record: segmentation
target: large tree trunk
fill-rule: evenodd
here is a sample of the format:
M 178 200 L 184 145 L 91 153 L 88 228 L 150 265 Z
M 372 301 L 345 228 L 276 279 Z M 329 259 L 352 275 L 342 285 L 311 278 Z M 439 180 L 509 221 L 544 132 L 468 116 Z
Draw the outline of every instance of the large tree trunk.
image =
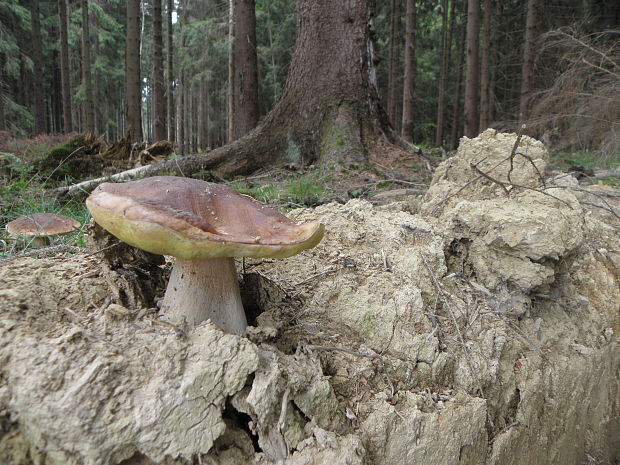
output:
M 416 56 L 415 52 L 416 26 L 416 11 L 415 0 L 407 0 L 406 13 L 405 49 L 404 66 L 402 123 L 401 134 L 404 139 L 410 142 L 413 142 L 414 122 L 414 91 L 416 72 Z
M 331 0 L 299 0 L 297 39 L 296 46 L 282 98 L 258 126 L 243 138 L 205 154 L 197 154 L 158 163 L 119 174 L 113 179 L 124 179 L 139 175 L 151 175 L 164 172 L 182 173 L 187 175 L 200 170 L 215 170 L 221 176 L 244 175 L 269 166 L 287 163 L 317 163 L 324 168 L 338 168 L 380 160 L 389 149 L 384 142 L 407 146 L 390 127 L 386 115 L 380 107 L 376 87 L 373 63 L 370 24 L 374 10 L 371 0 L 348 0 L 335 9 Z M 70 189 L 58 189 L 59 193 L 74 192 L 78 189 L 92 188 L 98 181 L 92 181 Z M 395 147 L 394 156 L 415 157 Z
M 67 9 L 67 0 L 58 0 L 60 39 L 60 59 L 62 98 L 64 132 L 68 133 L 73 131 L 73 127 L 71 109 L 70 70 L 69 61 L 68 34 L 68 25 L 67 20 L 68 16 Z
M 140 63 L 140 23 L 141 19 L 140 4 L 140 0 L 127 0 L 127 27 L 126 58 L 126 115 L 127 127 L 131 141 L 134 142 L 142 139 L 141 98 Z
M 233 86 L 230 90 L 232 95 L 232 116 L 231 120 L 232 126 L 230 133 L 231 140 L 237 139 L 246 134 L 256 126 L 259 118 L 258 91 L 258 70 L 256 44 L 256 31 L 255 0 L 232 0 L 233 4 L 232 11 L 233 16 L 232 25 L 234 30 L 232 40 L 232 71 L 234 75 L 232 82 Z
M 530 107 L 530 102 L 534 84 L 534 67 L 539 45 L 538 37 L 540 32 L 540 24 L 542 16 L 543 3 L 542 0 L 528 0 L 525 37 L 523 52 L 523 58 L 521 87 L 520 98 L 520 121 L 526 121 L 529 119 Z
M 84 93 L 83 112 L 84 118 L 83 131 L 94 131 L 94 106 L 91 73 L 89 27 L 89 13 L 88 0 L 81 0 L 82 18 L 82 77 L 84 89 Z
M 479 114 L 478 110 L 479 80 L 479 21 L 480 9 L 479 0 L 468 0 L 467 27 L 467 53 L 465 87 L 465 104 L 464 108 L 465 118 L 465 127 L 464 132 L 467 137 L 472 138 L 478 136 Z
M 33 81 L 32 79 L 34 103 L 34 124 L 35 134 L 46 133 L 45 114 L 45 106 L 43 84 L 43 56 L 42 52 L 43 48 L 41 34 L 40 11 L 39 4 L 39 0 L 32 0 L 30 7 L 31 15 L 32 41 Z
M 152 103 L 153 111 L 153 132 L 154 140 L 158 141 L 166 139 L 166 106 L 164 76 L 163 47 L 162 24 L 162 7 L 161 0 L 152 0 L 153 4 L 153 80 L 153 99 Z

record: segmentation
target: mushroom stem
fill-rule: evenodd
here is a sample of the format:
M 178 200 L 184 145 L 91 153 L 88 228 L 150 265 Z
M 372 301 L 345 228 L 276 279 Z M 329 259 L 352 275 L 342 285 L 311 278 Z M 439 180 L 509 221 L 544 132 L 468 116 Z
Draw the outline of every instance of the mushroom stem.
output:
M 234 258 L 185 259 L 177 258 L 167 287 L 162 306 L 165 316 L 175 323 L 180 323 L 184 321 L 190 325 L 194 326 L 208 319 L 215 325 L 226 332 L 236 334 L 244 334 L 248 323 L 242 305 Z

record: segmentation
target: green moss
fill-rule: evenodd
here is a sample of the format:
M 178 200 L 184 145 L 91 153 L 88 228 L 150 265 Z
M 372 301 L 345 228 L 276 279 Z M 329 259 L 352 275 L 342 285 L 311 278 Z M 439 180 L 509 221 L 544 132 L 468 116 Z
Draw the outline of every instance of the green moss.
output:
M 360 322 L 359 330 L 362 335 L 370 337 L 376 334 L 379 328 L 380 320 L 374 312 L 369 311 L 364 313 Z
M 359 133 L 359 122 L 356 116 L 355 110 L 349 105 L 345 103 L 337 103 L 330 113 L 324 117 L 321 127 L 320 136 L 320 155 L 319 164 L 322 169 L 328 169 L 345 168 L 352 164 L 364 163 L 366 159 L 366 152 Z
M 285 158 L 289 163 L 300 164 L 302 163 L 302 151 L 300 145 L 296 142 L 290 133 L 287 138 L 287 145 L 285 153 Z
M 92 149 L 83 136 L 78 136 L 69 142 L 52 148 L 42 156 L 37 159 L 34 164 L 41 177 L 48 180 L 61 181 L 73 180 L 99 173 L 101 168 L 101 161 L 88 151 Z

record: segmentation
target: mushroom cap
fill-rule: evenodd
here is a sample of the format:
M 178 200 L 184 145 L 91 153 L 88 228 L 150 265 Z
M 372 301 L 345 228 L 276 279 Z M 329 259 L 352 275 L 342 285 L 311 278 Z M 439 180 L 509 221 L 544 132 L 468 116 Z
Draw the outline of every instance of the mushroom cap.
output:
M 87 199 L 86 204 L 96 222 L 122 241 L 149 252 L 186 259 L 224 257 L 266 257 L 280 258 L 289 257 L 318 244 L 324 235 L 324 226 L 317 222 L 297 224 L 275 210 L 264 206 L 248 196 L 240 194 L 225 186 L 189 178 L 160 176 L 124 183 L 104 183 L 97 187 Z
M 63 215 L 48 213 L 35 213 L 22 216 L 6 224 L 6 229 L 10 236 L 16 237 L 20 236 L 49 236 L 68 233 L 77 230 L 81 225 L 78 221 Z

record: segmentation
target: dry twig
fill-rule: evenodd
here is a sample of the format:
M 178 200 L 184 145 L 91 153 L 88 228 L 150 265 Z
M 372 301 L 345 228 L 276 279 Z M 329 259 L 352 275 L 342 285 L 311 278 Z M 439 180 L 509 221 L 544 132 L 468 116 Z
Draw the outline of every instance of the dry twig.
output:
M 462 348 L 471 373 L 475 380 L 476 380 L 481 397 L 485 397 L 479 377 L 474 369 L 473 361 L 469 352 L 469 350 L 461 331 L 457 320 L 448 298 L 441 287 L 425 257 L 421 252 L 420 256 L 424 264 L 439 295 L 443 301 L 446 309 L 450 315 L 459 339 L 459 344 Z
M 27 252 L 23 252 L 15 255 L 11 257 L 0 259 L 0 265 L 21 258 L 37 256 L 44 255 L 53 255 L 61 253 L 85 253 L 87 249 L 79 247 L 71 246 L 63 244 L 54 246 L 32 250 Z
M 384 358 L 382 355 L 374 353 L 365 353 L 346 348 L 333 346 L 309 345 L 305 347 L 310 350 L 323 351 L 336 351 L 341 352 L 360 357 L 372 359 L 380 359 Z

